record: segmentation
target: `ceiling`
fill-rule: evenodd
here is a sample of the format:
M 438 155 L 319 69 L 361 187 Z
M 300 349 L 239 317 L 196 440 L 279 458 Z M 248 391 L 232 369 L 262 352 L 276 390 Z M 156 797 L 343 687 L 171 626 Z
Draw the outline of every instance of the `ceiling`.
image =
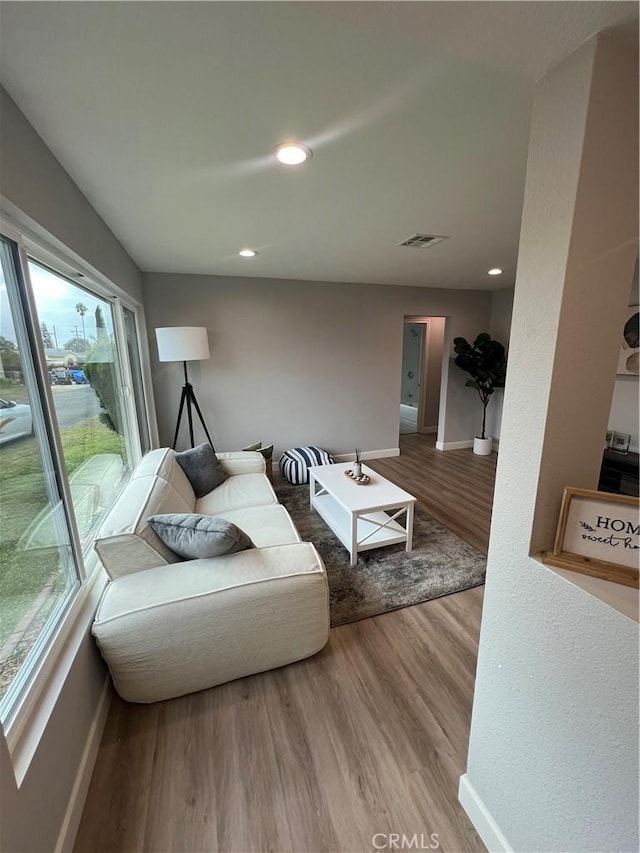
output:
M 627 38 L 637 38 L 637 4 L 620 2 L 140 2 L 4 2 L 1 11 L 1 76 L 3 85 L 142 270 L 475 289 L 511 286 L 514 282 L 534 81 L 596 32 L 616 25 Z M 292 170 L 275 163 L 273 146 L 290 137 L 304 141 L 314 152 L 310 163 Z M 399 248 L 397 243 L 417 232 L 449 236 L 432 248 Z M 236 254 L 245 245 L 258 250 L 258 257 L 244 260 Z M 488 277 L 488 268 L 503 267 L 501 278 Z

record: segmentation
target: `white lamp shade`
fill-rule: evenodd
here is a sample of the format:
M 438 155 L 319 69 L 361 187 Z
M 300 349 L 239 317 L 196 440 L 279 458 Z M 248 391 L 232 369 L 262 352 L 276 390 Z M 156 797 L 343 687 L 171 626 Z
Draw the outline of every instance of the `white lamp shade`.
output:
M 207 331 L 206 327 L 165 327 L 156 329 L 159 362 L 173 361 L 205 360 L 210 358 Z

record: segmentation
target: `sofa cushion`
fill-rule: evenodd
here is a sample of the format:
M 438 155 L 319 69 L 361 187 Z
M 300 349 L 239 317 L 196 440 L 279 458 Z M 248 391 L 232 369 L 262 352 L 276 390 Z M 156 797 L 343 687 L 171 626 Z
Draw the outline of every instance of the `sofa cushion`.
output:
M 218 514 L 218 518 L 226 519 L 241 528 L 251 539 L 256 547 L 260 548 L 302 542 L 301 538 L 287 510 L 283 506 L 279 505 L 260 506 L 233 510 Z
M 226 519 L 190 513 L 188 514 L 162 514 L 149 517 L 148 522 L 163 543 L 174 552 L 185 559 L 193 559 L 210 558 L 235 553 L 255 546 L 247 534 L 232 522 Z
M 278 502 L 274 491 L 265 475 L 261 474 L 242 474 L 229 476 L 226 481 L 207 495 L 196 501 L 195 512 L 207 515 L 218 515 L 223 512 L 246 507 L 277 504 Z
M 196 498 L 200 498 L 212 491 L 224 482 L 227 476 L 211 445 L 206 442 L 193 448 L 175 454 L 175 459 L 186 475 L 194 491 Z
M 260 473 L 264 474 L 266 466 L 264 457 L 257 451 L 233 451 L 229 452 L 219 452 L 215 454 L 221 463 L 224 471 L 229 475 L 238 475 L 252 473 Z
M 196 560 L 118 579 L 108 586 L 98 609 L 92 631 L 107 662 L 117 691 L 125 700 L 136 702 L 160 701 L 285 664 L 316 653 L 327 641 L 329 625 L 328 589 L 325 570 L 315 548 L 307 542 L 285 546 L 252 550 L 209 560 Z
M 178 557 L 162 543 L 147 522 L 148 516 L 160 513 L 189 513 L 194 509 L 171 484 L 157 475 L 134 476 L 119 496 L 98 530 L 94 546 L 107 573 L 112 578 L 178 561 Z
M 192 509 L 195 507 L 196 497 L 193 489 L 186 475 L 176 460 L 176 452 L 170 448 L 160 448 L 147 452 L 132 473 L 132 479 L 156 475 L 169 483 Z

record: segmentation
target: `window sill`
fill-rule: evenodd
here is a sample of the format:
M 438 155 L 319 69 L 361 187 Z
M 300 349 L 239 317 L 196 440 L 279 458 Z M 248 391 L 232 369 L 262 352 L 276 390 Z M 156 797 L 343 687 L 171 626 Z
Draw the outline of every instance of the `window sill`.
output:
M 4 731 L 17 785 L 21 785 L 39 744 L 81 644 L 88 632 L 107 581 L 104 571 L 97 567 L 81 589 L 66 616 L 23 701 L 10 723 L 4 727 Z

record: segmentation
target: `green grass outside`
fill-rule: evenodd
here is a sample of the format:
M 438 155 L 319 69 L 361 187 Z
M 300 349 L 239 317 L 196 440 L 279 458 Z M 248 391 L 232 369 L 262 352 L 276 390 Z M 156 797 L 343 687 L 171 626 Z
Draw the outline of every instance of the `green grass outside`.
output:
M 45 587 L 52 589 L 47 598 L 51 607 L 55 602 L 55 592 L 65 588 L 65 580 L 57 549 L 20 550 L 17 546 L 19 539 L 41 510 L 48 505 L 40 456 L 35 438 L 31 437 L 0 446 L 0 648 L 16 627 L 23 616 L 31 610 L 34 603 Z M 60 431 L 68 475 L 72 474 L 85 460 L 102 453 L 116 453 L 126 458 L 124 438 L 108 429 L 97 417 Z
M 16 383 L 10 379 L 0 377 L 0 399 L 12 401 L 19 403 L 29 403 L 29 397 L 26 388 L 22 385 Z

